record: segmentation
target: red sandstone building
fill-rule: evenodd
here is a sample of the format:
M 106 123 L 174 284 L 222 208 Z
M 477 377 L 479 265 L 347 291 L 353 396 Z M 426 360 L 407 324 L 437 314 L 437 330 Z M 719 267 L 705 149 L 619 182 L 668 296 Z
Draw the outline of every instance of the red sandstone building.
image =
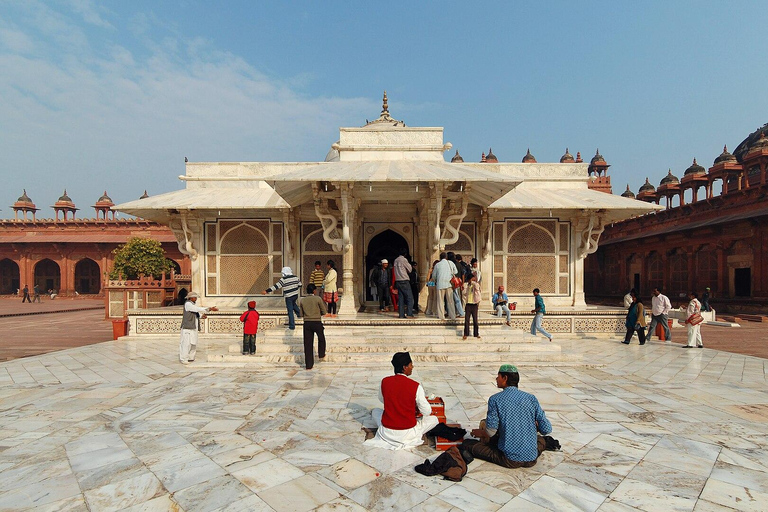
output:
M 762 310 L 768 301 L 768 180 L 768 123 L 743 140 L 732 154 L 725 148 L 708 170 L 697 163 L 696 158 L 680 179 L 669 171 L 656 189 L 647 179 L 635 198 L 659 204 L 665 200 L 666 210 L 628 220 L 606 227 L 598 251 L 585 261 L 585 291 L 592 300 L 616 300 L 634 286 L 646 299 L 653 287 L 661 287 L 676 305 L 690 291 L 703 292 L 706 287 L 711 287 L 714 305 L 719 311 L 746 312 Z M 622 196 L 635 197 L 628 187 Z
M 112 209 L 113 203 L 106 193 L 94 204 L 96 218 L 86 219 L 75 219 L 78 209 L 66 191 L 52 207 L 56 218 L 38 219 L 36 212 L 40 211 L 25 192 L 11 207 L 14 211 L 14 219 L 0 220 L 0 294 L 12 294 L 27 284 L 31 291 L 36 283 L 43 292 L 50 289 L 57 290 L 60 296 L 87 295 L 103 295 L 102 288 L 105 276 L 111 269 L 113 257 L 112 251 L 132 237 L 149 237 L 161 242 L 168 258 L 172 260 L 177 272 L 184 274 L 191 273 L 190 261 L 178 249 L 176 238 L 166 226 L 139 219 L 117 219 Z

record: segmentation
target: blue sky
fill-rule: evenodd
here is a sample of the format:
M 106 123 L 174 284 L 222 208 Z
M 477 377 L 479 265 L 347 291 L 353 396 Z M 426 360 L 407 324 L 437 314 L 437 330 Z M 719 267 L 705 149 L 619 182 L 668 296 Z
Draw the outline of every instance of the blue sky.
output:
M 391 114 L 411 126 L 445 126 L 445 138 L 470 162 L 490 147 L 501 161 L 519 162 L 528 147 L 540 162 L 557 161 L 567 147 L 589 159 L 598 147 L 610 165 L 614 192 L 621 193 L 628 182 L 635 192 L 648 176 L 656 185 L 670 167 L 679 177 L 695 158 L 708 168 L 726 143 L 731 150 L 750 133 L 768 121 L 767 64 L 765 41 L 768 12 L 763 1 L 697 2 L 395 2 L 113 1 L 64 0 L 55 2 L 0 0 L 0 169 L 4 185 L 0 192 L 0 217 L 12 217 L 11 205 L 25 187 L 45 218 L 54 216 L 50 207 L 65 187 L 86 218 L 93 216 L 91 206 L 105 189 L 116 203 L 137 198 L 145 189 L 152 195 L 183 188 L 184 156 L 193 161 L 322 161 L 340 126 L 358 126 L 379 115 L 382 90 L 387 89 Z

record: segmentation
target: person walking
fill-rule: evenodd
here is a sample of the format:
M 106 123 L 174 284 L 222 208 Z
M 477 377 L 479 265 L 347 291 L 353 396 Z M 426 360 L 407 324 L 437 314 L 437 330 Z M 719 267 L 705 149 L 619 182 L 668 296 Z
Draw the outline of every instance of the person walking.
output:
M 335 269 L 335 262 L 332 260 L 327 260 L 327 272 L 322 282 L 323 300 L 327 305 L 328 317 L 336 317 L 338 297 L 337 278 L 337 272 Z
M 413 269 L 406 256 L 407 252 L 406 248 L 401 248 L 399 256 L 394 260 L 394 270 L 395 288 L 397 289 L 399 318 L 413 318 L 413 307 L 414 301 L 411 286 L 409 274 Z
M 22 303 L 26 302 L 30 303 L 32 302 L 30 297 L 28 285 L 25 284 L 25 285 L 22 291 L 23 296 Z
M 322 316 L 327 313 L 325 303 L 317 294 L 317 288 L 312 284 L 308 284 L 306 290 L 308 296 L 304 297 L 300 302 L 300 309 L 304 319 L 303 328 L 303 339 L 305 359 L 305 366 L 307 370 L 311 370 L 314 365 L 314 335 L 317 334 L 318 342 L 318 356 L 320 360 L 324 359 L 326 355 L 326 339 L 324 333 L 324 327 L 322 323 Z
M 33 302 L 36 302 L 41 303 L 41 295 L 40 288 L 38 284 L 35 284 L 33 288 Z
M 665 339 L 667 342 L 671 342 L 671 334 L 668 322 L 668 315 L 671 308 L 671 303 L 668 297 L 660 293 L 660 288 L 656 287 L 653 290 L 651 317 L 651 321 L 648 330 L 647 339 L 650 339 L 654 333 L 657 325 L 660 323 L 664 331 Z
M 464 320 L 464 328 L 463 339 L 466 340 L 469 334 L 469 323 L 471 315 L 473 327 L 473 336 L 479 340 L 482 337 L 479 335 L 478 314 L 479 305 L 481 298 L 481 289 L 480 285 L 477 281 L 477 277 L 473 274 L 464 287 L 463 292 L 463 298 L 466 305 L 466 314 Z
M 438 319 L 445 320 L 445 308 L 447 305 L 449 318 L 454 321 L 456 314 L 453 287 L 451 283 L 451 278 L 455 276 L 457 271 L 454 263 L 448 260 L 445 252 L 442 252 L 438 263 L 434 265 L 432 278 L 435 282 L 436 292 L 436 311 Z
M 318 288 L 323 289 L 323 283 L 325 276 L 322 270 L 322 265 L 320 261 L 314 261 L 314 269 L 311 274 L 309 279 L 309 283 L 314 285 Z
M 702 308 L 701 304 L 698 300 L 696 292 L 692 292 L 688 294 L 690 300 L 686 312 L 687 316 L 685 321 L 688 330 L 687 343 L 683 348 L 695 348 L 693 347 L 703 348 L 703 344 L 700 329 L 703 319 L 700 313 Z
M 215 306 L 209 307 L 202 307 L 195 304 L 199 296 L 196 292 L 191 292 L 186 297 L 182 316 L 181 331 L 179 350 L 179 359 L 181 363 L 185 365 L 195 360 L 196 351 L 196 347 L 198 340 L 198 332 L 200 328 L 200 319 L 205 318 L 205 314 L 211 311 L 219 311 Z
M 293 274 L 292 269 L 286 266 L 282 268 L 281 272 L 282 276 L 280 280 L 268 289 L 262 292 L 263 295 L 274 292 L 283 287 L 284 298 L 289 321 L 289 330 L 295 330 L 295 321 L 294 314 L 300 315 L 300 311 L 297 302 L 302 284 L 299 278 Z
M 634 333 L 637 332 L 640 346 L 646 343 L 645 328 L 646 324 L 644 306 L 637 296 L 637 295 L 634 289 L 630 293 L 630 305 L 629 305 L 625 323 L 627 330 L 624 341 L 621 343 L 629 344 Z
M 502 313 L 506 313 L 506 325 L 509 326 L 511 325 L 511 312 L 509 308 L 508 300 L 508 296 L 505 292 L 505 288 L 503 285 L 499 285 L 497 292 L 493 296 L 492 301 L 497 317 L 501 317 Z
M 711 291 L 710 287 L 706 287 L 704 293 L 703 293 L 701 302 L 702 308 L 701 306 L 702 311 L 708 312 L 712 311 L 709 303 L 710 295 L 710 291 Z
M 546 313 L 545 306 L 543 299 L 540 295 L 540 290 L 536 287 L 533 291 L 533 293 L 535 300 L 535 309 L 531 311 L 534 315 L 530 330 L 531 334 L 535 336 L 538 331 L 548 338 L 551 343 L 552 340 L 552 335 L 547 332 L 542 326 L 543 315 Z
M 240 320 L 243 324 L 243 338 L 242 355 L 254 355 L 256 350 L 255 339 L 258 331 L 259 315 L 258 311 L 255 310 L 256 302 L 254 301 L 249 301 L 247 305 L 249 309 L 240 316 Z

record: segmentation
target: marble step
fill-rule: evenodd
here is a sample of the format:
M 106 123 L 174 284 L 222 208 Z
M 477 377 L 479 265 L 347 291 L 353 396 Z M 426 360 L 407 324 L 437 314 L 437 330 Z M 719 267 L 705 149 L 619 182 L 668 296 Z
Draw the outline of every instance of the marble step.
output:
M 507 352 L 487 352 L 481 353 L 475 352 L 449 353 L 428 353 L 410 352 L 412 359 L 417 362 L 436 363 L 483 363 L 490 362 L 499 363 L 514 360 L 516 364 L 533 363 L 577 363 L 581 361 L 581 357 L 556 353 L 534 352 L 522 354 L 512 351 Z M 214 354 L 208 353 L 207 362 L 212 363 L 227 363 L 237 365 L 244 365 L 258 363 L 291 363 L 303 365 L 304 361 L 304 354 L 262 354 L 258 353 L 254 355 Z M 328 351 L 323 363 L 332 363 L 337 364 L 344 363 L 390 365 L 392 352 L 380 353 L 337 353 Z
M 400 351 L 431 353 L 458 353 L 470 351 L 479 352 L 534 352 L 557 353 L 561 352 L 559 344 L 546 342 L 532 343 L 482 343 L 484 342 L 458 344 L 411 342 L 413 341 L 393 341 L 389 343 L 351 343 L 343 341 L 337 343 L 329 339 L 327 345 L 327 352 L 364 353 L 386 352 L 388 353 Z M 258 353 L 303 353 L 303 343 L 281 344 L 264 343 L 266 344 L 257 344 L 256 349 Z M 241 344 L 235 343 L 224 347 L 214 347 L 210 345 L 207 350 L 232 354 L 241 354 Z

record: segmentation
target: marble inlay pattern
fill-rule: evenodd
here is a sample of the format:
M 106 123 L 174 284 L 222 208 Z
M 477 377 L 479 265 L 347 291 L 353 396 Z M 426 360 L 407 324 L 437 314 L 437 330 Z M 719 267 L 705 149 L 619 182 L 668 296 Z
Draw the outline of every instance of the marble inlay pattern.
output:
M 521 388 L 536 394 L 552 424 L 563 451 L 544 453 L 534 468 L 509 470 L 476 459 L 462 483 L 416 475 L 413 466 L 438 454 L 427 445 L 404 452 L 364 447 L 362 426 L 371 426 L 370 408 L 380 405 L 376 396 L 380 379 L 392 372 L 388 365 L 319 362 L 311 372 L 292 364 L 253 364 L 246 368 L 178 365 L 176 337 L 126 339 L 0 363 L 0 510 L 228 510 L 232 511 L 313 510 L 519 510 L 542 511 L 580 510 L 606 512 L 768 510 L 768 385 L 768 361 L 709 349 L 688 351 L 664 342 L 625 346 L 616 339 L 572 339 L 558 335 L 554 344 L 576 365 L 521 364 Z M 485 415 L 487 397 L 496 392 L 494 380 L 497 364 L 462 363 L 417 363 L 414 377 L 445 400 L 448 419 L 471 428 Z M 337 336 L 331 343 L 352 343 Z

